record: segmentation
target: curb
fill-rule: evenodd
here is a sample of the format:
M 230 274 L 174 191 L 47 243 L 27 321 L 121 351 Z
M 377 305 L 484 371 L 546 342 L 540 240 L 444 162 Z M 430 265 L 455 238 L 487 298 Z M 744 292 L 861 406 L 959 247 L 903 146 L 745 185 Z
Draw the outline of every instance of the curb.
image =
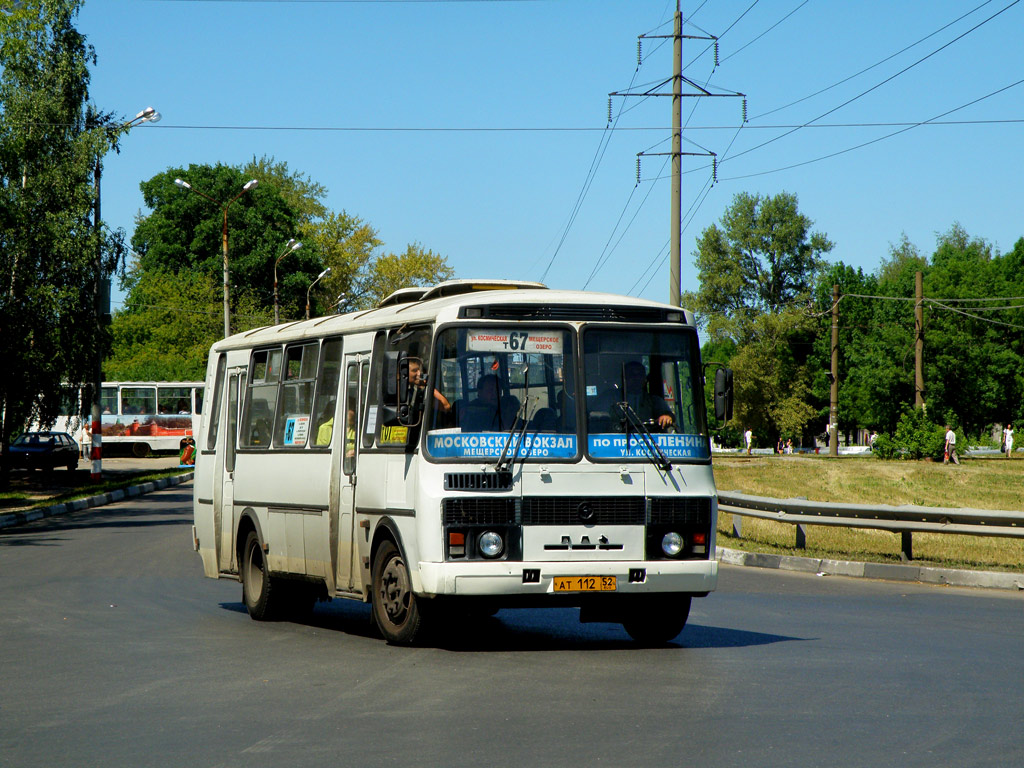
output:
M 96 507 L 138 496 L 153 491 L 177 485 L 192 479 L 195 472 L 189 472 L 179 475 L 171 476 L 85 498 L 22 512 L 18 511 L 0 514 L 0 529 L 12 527 L 38 520 Z
M 720 563 L 739 566 L 767 568 L 825 575 L 832 575 L 893 581 L 908 581 L 922 584 L 1001 589 L 1019 591 L 1024 589 L 1024 574 L 1017 573 L 946 569 L 906 564 L 893 564 L 832 560 L 749 552 L 718 547 L 715 554 Z

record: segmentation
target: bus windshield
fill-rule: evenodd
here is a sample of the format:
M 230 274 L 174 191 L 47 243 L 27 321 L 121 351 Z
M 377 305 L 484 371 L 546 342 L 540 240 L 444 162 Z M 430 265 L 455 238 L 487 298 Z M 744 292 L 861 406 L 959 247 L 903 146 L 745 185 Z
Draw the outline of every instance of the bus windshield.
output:
M 625 330 L 590 327 L 584 330 L 582 343 L 588 455 L 596 459 L 640 458 L 648 455 L 643 443 L 635 433 L 637 421 L 650 433 L 655 443 L 669 459 L 709 459 L 710 449 L 704 409 L 702 383 L 696 334 L 691 331 Z M 629 410 L 635 418 L 626 418 Z
M 516 326 L 511 328 L 492 327 L 482 328 L 463 327 L 445 329 L 438 337 L 433 368 L 434 395 L 428 420 L 427 451 L 436 458 L 498 459 L 503 456 L 520 459 L 571 459 L 577 457 L 576 415 L 572 333 L 561 329 Z

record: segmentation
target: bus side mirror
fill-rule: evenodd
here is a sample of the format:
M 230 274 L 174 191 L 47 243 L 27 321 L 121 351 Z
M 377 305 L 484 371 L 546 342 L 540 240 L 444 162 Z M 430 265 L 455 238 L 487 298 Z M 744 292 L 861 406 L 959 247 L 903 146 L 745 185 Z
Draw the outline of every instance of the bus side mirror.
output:
M 715 373 L 714 404 L 716 419 L 720 421 L 728 421 L 732 419 L 733 411 L 733 371 L 728 368 L 718 368 Z
M 408 390 L 408 353 L 403 351 L 385 351 L 383 358 L 383 367 L 381 381 L 381 415 L 383 426 L 394 426 L 406 423 L 407 419 L 403 419 L 403 411 L 407 410 L 406 401 Z
M 408 353 L 403 351 L 386 351 L 384 355 L 384 367 L 382 379 L 383 385 L 382 400 L 385 405 L 395 407 L 406 400 L 409 380 L 408 371 Z

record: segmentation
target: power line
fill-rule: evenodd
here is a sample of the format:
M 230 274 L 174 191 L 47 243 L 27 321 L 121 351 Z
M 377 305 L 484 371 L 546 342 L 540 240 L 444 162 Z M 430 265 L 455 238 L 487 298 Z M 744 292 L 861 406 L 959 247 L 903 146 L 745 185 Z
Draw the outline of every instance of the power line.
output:
M 952 45 L 978 29 L 1019 3 L 1022 0 L 1013 0 L 1011 3 L 983 21 L 904 68 L 894 74 L 809 121 L 804 125 L 789 131 L 737 154 L 730 159 L 735 159 L 773 143 L 833 113 L 888 83 Z
M 994 0 L 984 0 L 986 1 L 954 20 L 900 50 L 849 76 L 815 92 L 787 104 L 762 113 L 751 118 L 752 121 L 795 105 L 814 97 L 845 83 L 898 56 L 948 28 L 974 13 L 986 5 L 990 4 Z
M 489 126 L 466 127 L 444 126 L 433 127 L 413 126 L 315 126 L 207 125 L 180 125 L 154 125 L 146 131 L 177 130 L 334 132 L 345 133 L 395 133 L 399 132 L 418 133 L 574 133 L 602 132 L 609 130 L 607 126 Z M 941 121 L 934 119 L 921 121 L 820 123 L 800 124 L 740 125 L 747 131 L 791 129 L 839 129 L 918 126 L 939 126 L 1024 124 L 1024 118 L 1003 118 L 999 119 L 984 119 Z M 615 128 L 621 132 L 662 132 L 671 130 L 671 126 L 626 126 Z M 687 131 L 718 131 L 736 129 L 737 125 L 687 125 Z M 62 124 L 31 122 L 17 123 L 25 127 L 67 127 Z M 670 139 L 665 139 L 652 146 L 657 146 Z
M 774 29 L 807 4 L 810 0 L 804 0 L 799 5 L 763 32 L 739 48 L 720 60 L 721 64 L 739 53 L 743 50 L 759 40 Z M 992 2 L 992 0 L 985 0 L 988 2 Z
M 737 180 L 770 174 L 783 171 L 810 164 L 841 155 L 883 141 L 931 122 L 931 120 L 927 120 L 920 123 L 912 124 L 902 129 L 854 146 L 805 161 L 776 169 L 743 175 L 728 177 L 722 180 Z M 1024 82 L 1024 78 L 1004 87 L 936 116 L 936 119 L 966 108 L 1016 86 Z M 725 162 L 724 158 L 721 162 Z

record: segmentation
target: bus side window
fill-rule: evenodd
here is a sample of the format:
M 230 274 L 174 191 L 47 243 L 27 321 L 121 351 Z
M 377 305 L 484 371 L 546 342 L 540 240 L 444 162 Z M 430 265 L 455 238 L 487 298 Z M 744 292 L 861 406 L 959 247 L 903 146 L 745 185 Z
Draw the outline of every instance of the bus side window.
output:
M 223 394 L 226 359 L 224 354 L 220 354 L 218 362 L 213 387 L 213 400 L 209 423 L 207 445 L 208 450 L 216 450 L 219 427 L 219 415 Z
M 321 354 L 321 364 L 316 386 L 316 401 L 313 412 L 315 416 L 312 446 L 318 448 L 325 448 L 330 446 L 335 418 L 336 402 L 341 373 L 341 361 L 342 339 L 331 339 L 324 342 Z
M 156 413 L 156 387 L 123 387 L 121 392 L 123 415 L 148 415 Z
M 245 396 L 245 406 L 240 439 L 240 445 L 244 448 L 269 448 L 273 431 L 274 418 L 278 396 L 278 382 L 282 357 L 280 349 L 254 351 L 250 367 L 252 374 Z
M 359 363 L 350 363 L 347 368 L 346 379 L 346 409 L 344 447 L 343 472 L 347 475 L 352 475 L 355 471 L 356 457 L 356 415 L 358 407 L 358 401 L 359 383 L 358 379 Z
M 115 415 L 119 413 L 118 394 L 118 387 L 102 387 L 101 392 L 101 408 L 102 414 Z
M 284 370 L 285 379 L 282 385 L 276 424 L 274 444 L 280 447 L 300 448 L 305 446 L 310 429 L 313 412 L 313 393 L 319 353 L 318 345 L 314 343 L 288 347 L 286 351 Z

